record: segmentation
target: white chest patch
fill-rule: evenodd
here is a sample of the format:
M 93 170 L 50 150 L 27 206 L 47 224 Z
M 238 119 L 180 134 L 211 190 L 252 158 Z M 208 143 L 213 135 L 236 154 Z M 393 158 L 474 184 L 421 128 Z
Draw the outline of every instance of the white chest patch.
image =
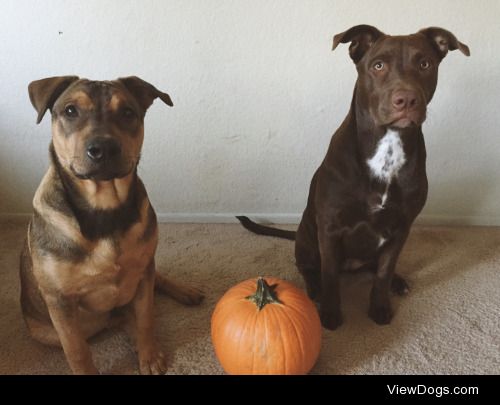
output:
M 397 177 L 399 171 L 406 162 L 403 146 L 400 135 L 397 131 L 389 130 L 379 142 L 374 154 L 367 162 L 370 171 L 373 176 L 388 183 L 390 183 L 393 177 Z

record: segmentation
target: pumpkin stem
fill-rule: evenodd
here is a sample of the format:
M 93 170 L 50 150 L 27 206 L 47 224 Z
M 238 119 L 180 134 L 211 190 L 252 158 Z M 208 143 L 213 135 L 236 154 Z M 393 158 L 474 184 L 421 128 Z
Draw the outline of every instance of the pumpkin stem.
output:
M 265 305 L 272 303 L 276 304 L 277 303 L 282 304 L 282 302 L 278 299 L 275 291 L 274 291 L 278 284 L 269 285 L 263 277 L 259 277 L 257 281 L 257 288 L 256 293 L 245 298 L 252 301 L 256 304 L 259 309 L 259 311 L 263 309 Z

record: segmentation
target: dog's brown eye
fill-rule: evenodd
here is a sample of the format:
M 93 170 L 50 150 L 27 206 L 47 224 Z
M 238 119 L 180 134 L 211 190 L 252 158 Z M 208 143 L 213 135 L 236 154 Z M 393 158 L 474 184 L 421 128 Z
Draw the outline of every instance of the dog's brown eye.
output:
M 122 115 L 126 118 L 131 118 L 135 117 L 135 112 L 130 108 L 127 107 L 122 109 Z
M 64 112 L 65 116 L 69 118 L 74 118 L 78 116 L 78 112 L 77 108 L 73 105 L 69 105 L 65 107 Z
M 385 65 L 383 62 L 380 61 L 376 62 L 373 66 L 373 67 L 375 70 L 380 71 L 384 69 Z
M 428 69 L 430 66 L 430 62 L 426 60 L 423 60 L 422 62 L 421 60 L 420 67 L 423 71 L 424 70 Z

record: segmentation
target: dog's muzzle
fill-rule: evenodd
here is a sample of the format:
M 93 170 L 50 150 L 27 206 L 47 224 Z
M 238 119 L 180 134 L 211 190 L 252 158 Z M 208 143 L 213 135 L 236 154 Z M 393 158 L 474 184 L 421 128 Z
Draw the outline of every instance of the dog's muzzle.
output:
M 135 165 L 134 162 L 123 158 L 121 144 L 113 138 L 100 136 L 90 139 L 85 146 L 85 156 L 79 161 L 77 165 L 72 164 L 71 169 L 77 178 L 84 179 L 89 179 L 103 181 L 124 177 L 130 173 Z

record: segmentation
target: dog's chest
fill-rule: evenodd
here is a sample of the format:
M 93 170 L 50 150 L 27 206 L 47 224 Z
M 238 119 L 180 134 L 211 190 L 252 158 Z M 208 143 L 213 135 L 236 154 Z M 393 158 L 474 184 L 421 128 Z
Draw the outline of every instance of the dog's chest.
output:
M 359 202 L 357 214 L 353 214 L 354 219 L 350 224 L 349 229 L 344 238 L 347 256 L 354 263 L 360 263 L 367 262 L 373 259 L 390 238 L 399 214 L 397 199 L 394 194 L 395 187 L 393 186 L 407 160 L 400 134 L 389 129 L 377 144 L 373 153 L 366 161 L 369 178 L 376 180 L 369 182 L 371 190 L 366 190 L 366 193 L 362 193 L 366 198 Z M 347 267 L 355 268 L 359 266 L 354 264 Z
M 378 143 L 374 153 L 367 161 L 367 165 L 371 176 L 383 182 L 390 183 L 397 175 L 406 162 L 406 157 L 400 135 L 398 132 L 392 130 L 388 130 Z
M 87 261 L 80 270 L 81 274 L 80 290 L 81 304 L 85 309 L 96 311 L 108 311 L 113 308 L 129 303 L 135 295 L 138 286 L 144 276 L 145 272 L 153 257 L 156 244 L 152 241 L 147 243 L 141 242 L 135 232 L 129 232 L 121 238 L 115 239 L 105 239 L 97 243 L 91 252 Z
M 392 184 L 396 181 L 401 171 L 407 160 L 401 138 L 399 133 L 392 130 L 388 130 L 378 143 L 372 156 L 366 160 L 370 177 L 377 180 L 376 186 L 372 185 L 373 189 L 368 192 L 367 203 L 369 211 L 375 218 L 379 217 L 381 212 L 386 209 L 389 204 L 394 205 L 394 197 L 390 192 Z M 380 244 L 383 244 L 382 238 Z

